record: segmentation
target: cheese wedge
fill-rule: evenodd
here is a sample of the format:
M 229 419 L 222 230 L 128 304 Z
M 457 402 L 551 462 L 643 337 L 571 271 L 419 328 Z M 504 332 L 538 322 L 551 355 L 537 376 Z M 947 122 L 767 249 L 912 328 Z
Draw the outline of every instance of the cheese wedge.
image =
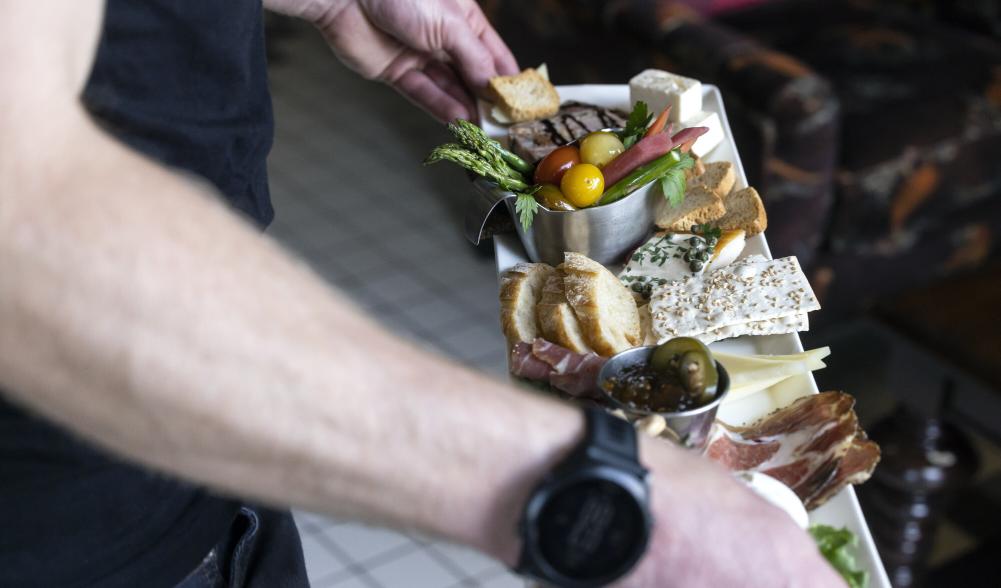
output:
M 713 355 L 725 368 L 730 378 L 730 391 L 725 402 L 735 402 L 757 392 L 768 388 L 790 377 L 811 372 L 826 367 L 823 359 L 830 355 L 830 347 L 824 347 L 793 355 L 740 355 L 714 351 Z

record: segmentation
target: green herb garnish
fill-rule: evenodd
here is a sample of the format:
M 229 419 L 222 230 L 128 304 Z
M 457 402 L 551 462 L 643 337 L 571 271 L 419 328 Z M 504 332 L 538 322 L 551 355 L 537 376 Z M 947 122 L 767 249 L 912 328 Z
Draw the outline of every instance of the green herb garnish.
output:
M 649 125 L 653 118 L 653 115 L 648 113 L 648 107 L 646 103 L 642 101 L 637 101 L 628 117 L 625 128 L 619 133 L 619 137 L 622 141 L 625 148 L 627 149 L 636 143 L 645 133 Z
M 686 188 L 686 183 L 685 171 L 692 168 L 695 162 L 693 158 L 687 153 L 682 153 L 678 162 L 667 171 L 660 179 L 660 183 L 662 191 L 670 206 L 675 207 L 679 206 L 684 199 Z
M 706 223 L 707 224 L 694 225 L 695 229 L 693 233 L 699 234 L 708 240 L 714 238 L 718 241 L 722 236 L 722 231 L 719 227 Z
M 532 224 L 536 213 L 537 213 L 539 206 L 533 195 L 521 193 L 516 196 L 515 209 L 519 217 L 519 220 L 524 230 L 528 231 Z
M 850 588 L 865 588 L 868 583 L 868 575 L 866 571 L 857 569 L 854 556 L 849 551 L 858 544 L 858 537 L 845 528 L 838 529 L 825 525 L 812 525 L 809 530 L 821 553 L 835 569 L 846 581 Z

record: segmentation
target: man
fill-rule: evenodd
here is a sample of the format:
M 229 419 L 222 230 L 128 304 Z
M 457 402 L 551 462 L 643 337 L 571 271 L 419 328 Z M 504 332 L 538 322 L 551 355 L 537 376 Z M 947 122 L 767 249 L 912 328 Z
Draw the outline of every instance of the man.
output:
M 0 586 L 302 586 L 301 558 L 287 516 L 237 503 L 235 499 L 322 511 L 418 530 L 474 547 L 514 566 L 525 551 L 517 526 L 534 487 L 586 437 L 582 411 L 523 392 L 440 359 L 390 336 L 236 213 L 264 225 L 271 219 L 264 164 L 271 133 L 261 34 L 261 6 L 250 1 L 200 2 L 109 0 L 78 0 L 46 3 L 4 0 L 0 28 L 0 183 L 0 387 L 11 404 L 0 405 Z M 650 473 L 647 506 L 656 522 L 640 561 L 624 581 L 627 586 L 789 585 L 836 586 L 839 581 L 804 534 L 784 515 L 729 479 L 717 466 L 662 443 L 643 440 L 638 455 Z M 313 21 L 342 60 L 364 76 L 389 83 L 441 120 L 472 114 L 471 89 L 481 93 L 489 76 L 515 71 L 515 61 L 471 0 L 407 1 L 270 0 L 265 7 Z M 211 186 L 166 168 L 164 164 L 204 176 Z

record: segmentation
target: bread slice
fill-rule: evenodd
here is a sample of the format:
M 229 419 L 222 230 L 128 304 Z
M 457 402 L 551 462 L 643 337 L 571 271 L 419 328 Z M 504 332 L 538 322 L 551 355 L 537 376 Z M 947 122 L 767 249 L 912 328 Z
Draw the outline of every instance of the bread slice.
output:
M 724 202 L 726 213 L 713 223 L 724 230 L 740 229 L 745 231 L 747 238 L 767 230 L 767 218 L 764 206 L 760 196 L 754 188 L 749 187 L 733 191 L 725 197 Z
M 500 278 L 500 304 L 502 329 L 510 347 L 520 341 L 531 342 L 540 335 L 535 311 L 535 307 L 541 297 L 543 287 L 548 277 L 555 275 L 556 269 L 544 263 L 519 263 L 502 274 Z
M 559 110 L 560 98 L 554 86 L 535 69 L 529 68 L 518 74 L 511 76 L 497 76 L 489 80 L 489 89 L 502 113 L 514 122 L 523 122 L 553 115 Z
M 605 267 L 579 253 L 566 252 L 562 268 L 565 274 L 564 283 L 567 300 L 575 312 L 588 343 L 599 355 L 608 356 L 641 344 L 642 338 L 638 309 L 630 291 Z
M 708 189 L 720 197 L 725 198 L 732 190 L 736 180 L 736 176 L 733 164 L 726 161 L 707 163 L 704 172 L 700 175 L 689 181 L 688 186 L 693 187 L 700 186 Z
M 723 216 L 726 211 L 721 197 L 707 187 L 697 185 L 686 188 L 685 198 L 678 206 L 672 206 L 665 200 L 661 200 L 657 206 L 656 219 L 656 225 L 661 228 L 673 232 L 689 232 L 692 225 L 702 224 L 711 222 Z
M 535 310 L 541 336 L 548 341 L 560 345 L 578 353 L 586 353 L 592 350 L 583 334 L 577 317 L 574 311 L 567 301 L 564 286 L 564 276 L 557 270 L 548 277 L 543 288 L 540 301 L 536 306 Z

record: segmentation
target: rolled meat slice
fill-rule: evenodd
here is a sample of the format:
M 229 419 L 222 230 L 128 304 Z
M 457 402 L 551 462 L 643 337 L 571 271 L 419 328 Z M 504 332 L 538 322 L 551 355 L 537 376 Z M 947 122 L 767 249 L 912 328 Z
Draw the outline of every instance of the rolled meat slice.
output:
M 555 388 L 572 396 L 583 398 L 600 398 L 601 394 L 596 385 L 598 373 L 606 360 L 594 353 L 580 354 L 538 337 L 533 343 L 520 342 L 515 345 L 511 352 L 510 371 L 516 376 L 535 381 L 547 382 Z

